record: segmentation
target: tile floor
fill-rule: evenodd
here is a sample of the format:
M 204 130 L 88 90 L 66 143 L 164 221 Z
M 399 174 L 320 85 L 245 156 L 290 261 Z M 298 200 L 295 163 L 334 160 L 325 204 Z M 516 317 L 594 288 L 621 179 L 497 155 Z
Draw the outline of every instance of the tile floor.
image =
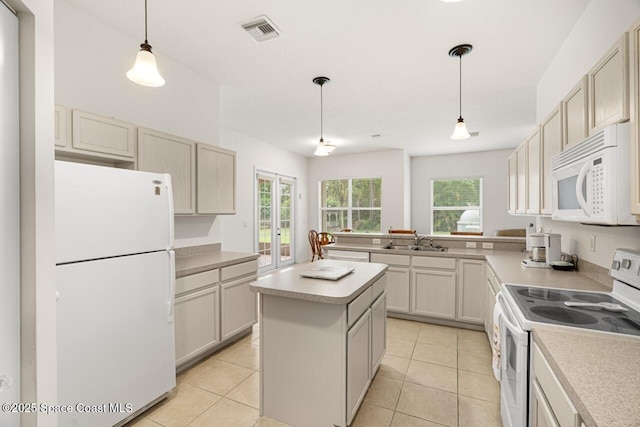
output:
M 379 369 L 352 425 L 356 427 L 428 427 L 447 426 L 500 427 L 499 398 L 499 384 L 493 377 L 491 370 L 491 353 L 485 333 L 389 318 L 387 328 L 387 350 Z M 130 427 L 227 426 L 234 427 L 249 426 L 286 426 L 281 423 L 259 416 L 259 328 L 256 324 L 251 334 L 221 350 L 178 376 L 176 388 L 168 399 L 152 408 L 130 423 Z

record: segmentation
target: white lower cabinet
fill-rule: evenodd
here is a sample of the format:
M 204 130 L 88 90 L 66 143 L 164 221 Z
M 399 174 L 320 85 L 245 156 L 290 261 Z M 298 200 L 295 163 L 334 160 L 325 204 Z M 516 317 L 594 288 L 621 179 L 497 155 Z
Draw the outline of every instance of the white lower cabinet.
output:
M 458 267 L 458 304 L 457 319 L 468 322 L 483 324 L 483 304 L 482 302 L 483 288 L 485 284 L 485 270 L 484 268 L 485 262 L 481 260 L 460 259 Z
M 383 357 L 386 350 L 386 308 L 387 294 L 384 293 L 371 305 L 371 360 L 370 364 L 371 368 L 371 377 L 372 379 L 381 363 Z
M 455 319 L 456 315 L 456 275 L 455 271 L 443 271 L 423 269 L 414 269 L 412 272 L 412 296 L 411 313 L 413 314 L 450 319 Z
M 534 341 L 531 351 L 531 370 L 530 425 L 533 427 L 577 427 L 581 425 L 581 419 L 576 409 L 556 376 L 553 372 L 548 362 L 538 346 Z
M 371 309 L 368 309 L 361 317 L 349 330 L 347 334 L 347 425 L 351 423 L 367 391 L 371 381 L 371 354 L 370 350 L 371 346 Z
M 175 303 L 175 343 L 176 365 L 180 366 L 187 361 L 202 354 L 220 342 L 220 288 L 217 284 L 208 288 L 176 298 Z
M 496 302 L 496 295 L 500 288 L 500 286 L 492 269 L 487 265 L 486 282 L 486 286 L 484 298 L 484 322 L 485 330 L 488 336 L 489 341 L 493 342 L 493 313 Z
M 387 310 L 391 312 L 410 313 L 410 268 L 411 258 L 409 255 L 387 254 L 372 253 L 370 257 L 372 263 L 380 263 L 387 264 L 389 267 L 386 274 L 387 278 Z
M 257 260 L 253 260 L 176 279 L 175 322 L 176 366 L 181 367 L 195 359 L 219 348 L 239 334 L 250 329 L 257 320 L 256 294 L 250 291 L 249 283 L 257 279 Z

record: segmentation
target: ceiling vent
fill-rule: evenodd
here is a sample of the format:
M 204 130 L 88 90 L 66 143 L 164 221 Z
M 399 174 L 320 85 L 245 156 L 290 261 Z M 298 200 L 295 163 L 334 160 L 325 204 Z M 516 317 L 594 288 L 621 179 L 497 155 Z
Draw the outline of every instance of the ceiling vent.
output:
M 273 23 L 267 16 L 263 15 L 249 21 L 241 25 L 257 42 L 261 42 L 272 39 L 277 37 L 281 34 L 277 27 Z

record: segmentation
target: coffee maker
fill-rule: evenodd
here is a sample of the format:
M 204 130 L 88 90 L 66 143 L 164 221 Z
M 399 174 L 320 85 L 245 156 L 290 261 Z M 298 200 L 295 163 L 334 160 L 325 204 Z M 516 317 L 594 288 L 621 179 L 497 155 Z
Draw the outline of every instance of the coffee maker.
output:
M 522 261 L 522 265 L 526 267 L 541 268 L 551 268 L 550 262 L 561 260 L 561 234 L 545 233 L 533 233 L 528 236 L 527 247 L 530 249 L 531 253 L 530 257 Z

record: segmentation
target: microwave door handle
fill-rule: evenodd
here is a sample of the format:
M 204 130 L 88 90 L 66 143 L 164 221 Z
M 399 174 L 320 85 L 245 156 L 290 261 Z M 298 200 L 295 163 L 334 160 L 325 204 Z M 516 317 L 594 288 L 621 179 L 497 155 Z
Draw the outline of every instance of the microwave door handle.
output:
M 591 163 L 586 163 L 579 172 L 578 177 L 576 183 L 576 194 L 578 203 L 580 207 L 584 212 L 586 216 L 590 216 L 590 210 L 582 192 L 582 187 L 587 174 L 591 168 Z

